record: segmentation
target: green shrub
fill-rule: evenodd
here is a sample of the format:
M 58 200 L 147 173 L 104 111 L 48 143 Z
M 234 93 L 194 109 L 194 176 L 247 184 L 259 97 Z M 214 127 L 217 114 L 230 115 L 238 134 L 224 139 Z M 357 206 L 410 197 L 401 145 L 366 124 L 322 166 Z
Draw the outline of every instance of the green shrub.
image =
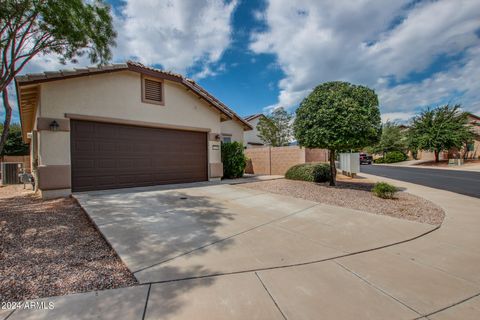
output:
M 293 180 L 298 180 L 316 182 L 326 182 L 330 180 L 330 168 L 329 164 L 325 163 L 309 163 L 305 164 L 301 164 L 293 166 L 289 168 L 285 175 L 285 178 Z
M 393 163 L 407 160 L 408 157 L 402 152 L 400 151 L 391 151 L 393 152 L 389 152 L 385 155 L 385 159 L 386 163 Z
M 396 187 L 385 182 L 377 182 L 372 189 L 372 192 L 377 196 L 384 199 L 393 199 L 395 195 L 395 194 L 398 190 L 397 187 Z
M 247 160 L 244 154 L 244 148 L 242 144 L 238 142 L 230 142 L 228 143 L 222 143 L 221 150 L 222 159 L 223 165 L 223 178 L 227 178 L 230 179 L 242 177 L 245 169 Z
M 402 152 L 400 151 L 392 151 L 387 153 L 386 153 L 384 157 L 374 160 L 374 163 L 394 163 L 403 161 L 407 160 L 408 157 Z

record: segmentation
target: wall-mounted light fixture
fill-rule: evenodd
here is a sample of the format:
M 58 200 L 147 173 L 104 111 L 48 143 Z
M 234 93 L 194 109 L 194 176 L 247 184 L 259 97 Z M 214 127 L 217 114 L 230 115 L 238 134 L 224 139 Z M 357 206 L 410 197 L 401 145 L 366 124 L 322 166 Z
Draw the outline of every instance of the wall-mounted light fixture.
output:
M 218 141 L 220 141 L 221 137 L 220 134 L 216 134 L 215 136 L 215 140 Z
M 51 132 L 52 131 L 57 131 L 59 127 L 59 125 L 57 121 L 55 120 L 54 120 L 50 123 L 49 127 Z

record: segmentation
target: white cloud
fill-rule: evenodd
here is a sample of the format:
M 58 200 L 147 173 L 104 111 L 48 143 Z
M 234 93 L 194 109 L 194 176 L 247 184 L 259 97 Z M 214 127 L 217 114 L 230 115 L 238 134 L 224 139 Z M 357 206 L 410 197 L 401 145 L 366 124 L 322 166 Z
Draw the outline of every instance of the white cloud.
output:
M 409 1 L 364 0 L 360 1 L 328 1 L 302 0 L 293 2 L 286 0 L 270 0 L 264 16 L 269 29 L 265 32 L 253 34 L 250 47 L 253 52 L 274 54 L 286 76 L 279 82 L 278 106 L 294 107 L 318 84 L 325 81 L 342 80 L 371 86 L 379 92 L 382 111 L 390 113 L 400 112 L 409 114 L 419 105 L 427 105 L 452 96 L 460 90 L 464 93 L 463 104 L 478 103 L 479 74 L 472 69 L 476 64 L 480 43 L 475 31 L 480 28 L 480 2 L 465 0 L 452 1 L 444 0 L 434 2 L 428 1 L 409 6 Z M 389 88 L 387 79 L 402 80 L 411 73 L 424 70 L 440 55 L 453 55 L 468 50 L 464 60 L 417 84 L 408 84 Z M 461 80 L 465 77 L 469 83 Z
M 465 53 L 465 57 L 459 64 L 454 66 L 443 72 L 438 72 L 418 83 L 409 83 L 403 84 L 390 88 L 384 85 L 377 86 L 377 90 L 381 98 L 385 112 L 393 112 L 396 110 L 411 110 L 416 107 L 424 107 L 444 103 L 461 103 L 465 109 L 476 113 L 480 113 L 480 77 L 478 71 L 480 68 L 480 45 L 468 49 Z
M 225 3 L 221 0 L 179 0 L 171 1 L 149 0 L 126 0 L 121 8 L 121 15 L 116 15 L 113 11 L 115 28 L 118 34 L 116 41 L 117 45 L 113 50 L 113 62 L 124 62 L 130 59 L 137 60 L 148 65 L 161 64 L 165 69 L 185 74 L 191 67 L 198 67 L 201 71 L 194 75 L 199 78 L 215 75 L 225 71 L 225 65 L 218 62 L 224 52 L 230 45 L 232 28 L 231 21 L 233 12 L 237 5 L 237 0 Z M 92 65 L 87 56 L 79 57 L 77 63 L 69 63 L 62 65 L 59 61 L 58 57 L 52 54 L 44 56 L 40 55 L 35 57 L 21 73 L 29 73 Z
M 231 24 L 232 14 L 237 4 L 236 0 L 226 4 L 220 0 L 187 0 L 165 1 L 143 0 L 127 0 L 123 8 L 121 17 L 116 17 L 116 24 L 119 35 L 118 41 L 119 45 L 114 55 L 118 59 L 127 59 L 132 57 L 147 65 L 161 64 L 165 69 L 184 73 L 192 66 L 199 65 L 205 70 L 211 69 L 213 64 L 219 61 L 226 48 L 230 45 L 232 28 Z
M 113 48 L 113 62 L 124 62 L 130 59 L 137 60 L 148 65 L 161 64 L 165 69 L 185 74 L 193 67 L 200 69 L 193 77 L 199 79 L 216 75 L 226 70 L 226 65 L 219 62 L 223 53 L 230 46 L 232 29 L 231 18 L 237 4 L 236 0 L 226 3 L 221 0 L 177 0 L 173 1 L 147 0 L 126 0 L 121 8 L 121 15 L 114 15 L 114 25 L 118 34 L 117 41 L 117 47 Z M 82 67 L 92 65 L 87 56 L 79 57 L 77 63 L 60 64 L 58 56 L 52 54 L 35 56 L 20 73 L 22 74 Z M 10 99 L 13 106 L 17 109 L 15 99 Z M 0 120 L 5 115 L 0 110 Z M 0 105 L 3 110 L 3 104 L 0 100 Z
M 394 112 L 390 113 L 382 113 L 381 116 L 382 123 L 385 123 L 389 121 L 392 122 L 406 122 L 412 118 L 415 114 L 414 113 L 404 112 Z

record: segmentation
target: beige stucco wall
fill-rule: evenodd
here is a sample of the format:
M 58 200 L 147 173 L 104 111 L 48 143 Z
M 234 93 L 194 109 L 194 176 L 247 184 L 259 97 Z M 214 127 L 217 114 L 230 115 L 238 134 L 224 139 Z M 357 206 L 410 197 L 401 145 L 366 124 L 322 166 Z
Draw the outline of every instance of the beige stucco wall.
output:
M 183 86 L 174 82 L 164 81 L 164 95 L 165 105 L 150 104 L 142 102 L 141 95 L 141 75 L 135 72 L 124 71 L 91 76 L 81 77 L 57 81 L 47 82 L 40 85 L 40 105 L 37 117 L 47 118 L 64 119 L 66 114 L 75 114 L 89 116 L 111 118 L 122 120 L 148 122 L 181 127 L 196 128 L 213 133 L 221 133 L 220 113 Z M 66 132 L 42 130 L 39 134 L 39 165 L 43 166 L 62 165 L 70 165 L 70 133 Z M 213 150 L 210 142 L 208 155 L 210 164 L 221 162 L 220 150 Z M 232 124 L 233 133 L 236 138 L 244 135 L 240 125 Z
M 41 131 L 38 138 L 39 148 L 39 165 L 70 165 L 70 132 L 61 132 Z
M 141 75 L 135 72 L 125 71 L 76 78 L 59 81 L 48 82 L 41 85 L 41 117 L 63 117 L 65 113 L 71 113 L 139 121 L 163 123 L 173 125 L 207 128 L 214 132 L 219 132 L 220 126 L 220 115 L 205 102 L 181 85 L 165 80 L 165 105 L 150 104 L 141 102 Z
M 232 139 L 232 141 L 236 141 L 242 143 L 244 143 L 244 127 L 237 122 L 232 120 L 230 120 L 228 121 L 221 122 L 221 131 L 222 135 L 231 135 Z
M 251 124 L 253 128 L 253 130 L 247 131 L 244 132 L 244 140 L 247 147 L 252 147 L 247 145 L 249 142 L 256 143 L 264 144 L 264 143 L 258 136 L 258 132 L 257 128 L 256 128 L 260 119 L 260 117 L 259 117 L 249 121 L 250 126 Z
M 141 75 L 135 72 L 125 71 L 58 81 L 48 82 L 41 85 L 40 117 L 63 118 L 68 113 L 138 121 L 153 122 L 170 125 L 209 129 L 212 132 L 220 133 L 220 115 L 205 102 L 182 86 L 165 80 L 165 106 L 141 102 Z M 52 133 L 45 131 L 41 131 L 41 147 L 40 164 L 70 164 L 70 148 L 68 134 L 57 132 Z M 210 159 L 218 158 L 215 151 L 210 150 Z

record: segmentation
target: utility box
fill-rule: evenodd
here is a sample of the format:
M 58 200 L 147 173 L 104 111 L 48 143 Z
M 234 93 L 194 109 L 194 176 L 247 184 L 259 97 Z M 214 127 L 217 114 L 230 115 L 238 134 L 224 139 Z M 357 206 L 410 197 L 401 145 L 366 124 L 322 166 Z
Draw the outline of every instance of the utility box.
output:
M 5 162 L 1 163 L 1 183 L 2 185 L 13 184 L 18 184 L 20 183 L 19 174 L 21 173 L 23 164 L 21 163 L 12 163 Z
M 355 177 L 360 171 L 360 158 L 359 153 L 340 153 L 340 169 L 343 175 L 346 175 L 351 177 Z

